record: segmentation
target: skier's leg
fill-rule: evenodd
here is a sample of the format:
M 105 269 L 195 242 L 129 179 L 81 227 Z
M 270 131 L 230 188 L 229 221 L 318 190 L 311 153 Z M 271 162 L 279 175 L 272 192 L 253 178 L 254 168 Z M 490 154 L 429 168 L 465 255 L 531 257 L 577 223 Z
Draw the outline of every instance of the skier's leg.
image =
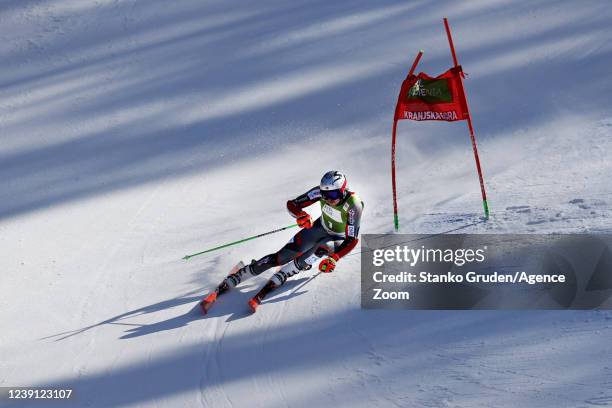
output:
M 319 218 L 315 221 L 310 229 L 303 229 L 297 234 L 282 248 L 274 255 L 275 257 L 276 266 L 284 265 L 297 258 L 305 259 L 312 254 L 312 248 L 316 247 L 318 243 L 328 235 L 323 227 Z M 307 264 L 303 262 L 299 262 L 299 270 L 304 270 Z
M 249 302 L 250 307 L 254 311 L 268 293 L 283 285 L 290 277 L 295 275 L 302 271 L 311 269 L 312 265 L 322 256 L 328 254 L 330 250 L 328 247 L 331 238 L 324 229 L 318 218 L 315 222 L 306 237 L 300 237 L 305 239 L 300 240 L 298 236 L 277 253 L 281 256 L 293 256 L 292 260 L 284 265 L 279 271 L 275 273 L 267 283 Z
M 313 264 L 317 262 L 322 257 L 328 255 L 333 252 L 337 238 L 327 235 L 318 240 L 315 246 L 283 266 L 279 271 L 274 274 L 268 282 L 253 299 L 260 303 L 266 295 L 275 289 L 281 286 L 291 277 L 302 271 L 311 269 Z
M 323 257 L 327 256 L 334 252 L 335 247 L 337 238 L 338 237 L 328 236 L 319 240 L 315 246 L 312 249 L 296 258 L 295 261 L 298 266 L 303 267 L 308 267 L 308 269 Z
M 297 274 L 302 271 L 311 269 L 313 263 L 315 263 L 319 258 L 319 256 L 311 252 L 310 255 L 302 259 L 298 257 L 283 266 L 280 270 L 275 273 L 261 290 L 248 302 L 253 312 L 255 311 L 265 297 L 271 292 L 284 284 L 287 280 L 289 278 Z
M 310 248 L 318 241 L 325 232 L 320 224 L 320 220 L 316 220 L 312 228 L 300 230 L 285 246 L 275 253 L 267 255 L 257 261 L 253 260 L 249 265 L 247 265 L 235 273 L 227 276 L 227 277 L 220 286 L 221 292 L 234 287 L 250 277 L 258 275 L 272 267 L 286 264 L 304 253 L 304 248 Z
M 312 259 L 308 259 L 300 263 L 297 258 L 290 262 L 285 265 L 271 277 L 270 281 L 274 284 L 274 287 L 279 287 L 287 281 L 287 279 L 299 273 L 299 272 L 311 269 L 312 263 L 316 262 L 317 258 L 311 254 Z
M 275 273 L 272 277 L 260 291 L 253 297 L 249 303 L 253 311 L 269 293 L 280 286 L 285 283 L 288 278 L 297 274 L 302 270 L 310 269 L 310 264 L 305 268 L 300 269 L 294 260 L 293 260 L 282 267 L 279 271 Z M 254 304 L 250 304 L 254 302 Z
M 298 251 L 292 262 L 285 264 L 279 271 L 274 274 L 270 280 L 274 287 L 278 287 L 285 283 L 288 278 L 302 271 L 311 269 L 312 265 L 318 261 L 320 257 L 327 255 L 333 250 L 335 237 L 330 236 L 322 227 L 318 219 L 313 227 L 313 233 L 310 240 L 305 243 L 309 246 L 303 245 L 299 248 L 303 251 Z

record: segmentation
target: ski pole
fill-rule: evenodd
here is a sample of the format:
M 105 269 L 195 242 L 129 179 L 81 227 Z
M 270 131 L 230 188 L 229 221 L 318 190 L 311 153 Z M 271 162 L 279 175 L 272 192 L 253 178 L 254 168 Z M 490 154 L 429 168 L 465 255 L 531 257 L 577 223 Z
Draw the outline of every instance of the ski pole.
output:
M 258 238 L 275 233 L 291 228 L 295 227 L 299 224 L 292 224 L 281 228 L 260 234 L 243 239 L 229 243 L 225 244 L 200 252 L 185 256 L 181 259 L 187 260 L 193 257 L 210 252 L 230 246 L 238 244 L 247 241 Z
M 294 288 L 290 294 L 294 294 L 297 290 L 303 287 L 322 273 L 323 272 L 319 272 L 317 273 L 301 284 Z

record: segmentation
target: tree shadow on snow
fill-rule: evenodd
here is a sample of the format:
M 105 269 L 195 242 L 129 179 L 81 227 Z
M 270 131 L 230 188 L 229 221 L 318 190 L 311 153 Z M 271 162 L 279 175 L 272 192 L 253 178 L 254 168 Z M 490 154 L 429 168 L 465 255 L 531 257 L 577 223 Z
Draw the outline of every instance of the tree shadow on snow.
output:
M 404 55 L 414 56 L 414 43 L 397 44 L 397 38 L 417 38 L 422 47 L 445 50 L 429 54 L 420 67 L 434 74 L 450 64 L 437 3 L 414 2 L 410 4 L 337 2 L 273 2 L 245 8 L 253 13 L 237 13 L 220 3 L 179 0 L 170 8 L 161 0 L 145 2 L 121 2 L 104 10 L 92 6 L 73 11 L 34 12 L 63 21 L 67 35 L 51 35 L 29 51 L 3 53 L 5 68 L 0 76 L 6 110 L 2 131 L 4 140 L 29 139 L 23 148 L 4 150 L 0 176 L 7 181 L 0 192 L 0 219 L 162 180 L 209 171 L 243 159 L 247 147 L 249 156 L 264 155 L 273 146 L 290 146 L 304 142 L 304 135 L 318 135 L 321 129 L 342 130 L 349 122 L 357 127 L 385 117 L 393 108 L 397 91 L 407 67 Z M 476 41 L 471 27 L 478 27 L 479 33 L 496 24 L 518 21 L 528 25 L 534 15 L 551 15 L 547 1 L 536 5 L 526 2 L 492 2 L 477 9 L 457 5 L 449 14 L 466 71 L 476 70 L 468 87 L 477 129 L 484 136 L 507 135 L 509 130 L 547 123 L 561 105 L 596 113 L 606 104 L 611 84 L 606 80 L 610 50 L 603 45 L 610 22 L 604 2 L 590 9 L 566 4 L 563 20 L 538 18 L 539 30 L 524 35 L 494 36 L 487 41 Z M 415 135 L 425 150 L 462 143 L 449 128 L 437 125 Z M 362 72 L 359 68 L 368 59 L 384 56 L 389 62 Z M 4 2 L 0 9 L 6 13 L 40 2 Z M 51 135 L 70 134 L 47 143 L 39 143 L 39 134 Z M 536 90 L 540 102 L 535 110 L 526 97 Z M 571 74 L 591 81 L 564 81 Z M 555 45 L 558 51 L 534 53 L 533 48 L 544 50 Z M 538 58 L 527 59 L 524 53 L 530 50 Z M 334 74 L 343 80 L 322 81 Z M 419 21 L 410 18 L 418 8 Z M 571 47 L 578 33 L 582 41 Z M 70 57 L 57 59 L 69 49 Z M 253 142 L 253 130 L 261 137 Z M 97 24 L 84 24 L 94 17 Z M 576 97 L 574 105 L 565 99 Z M 24 102 L 21 98 L 35 89 Z
M 310 319 L 286 320 L 278 325 L 255 326 L 246 331 L 225 330 L 224 326 L 206 328 L 214 331 L 214 338 L 182 345 L 169 353 L 151 354 L 151 358 L 143 361 L 132 361 L 111 370 L 104 369 L 84 375 L 76 374 L 44 379 L 39 386 L 58 387 L 68 384 L 80 394 L 81 402 L 104 406 L 142 404 L 187 393 L 206 393 L 216 388 L 235 389 L 254 374 L 280 377 L 351 363 L 353 367 L 368 366 L 367 372 L 379 378 L 393 378 L 400 382 L 407 372 L 417 375 L 445 374 L 451 357 L 441 359 L 439 352 L 459 353 L 463 351 L 483 355 L 500 352 L 494 347 L 488 347 L 490 340 L 511 337 L 519 347 L 532 348 L 534 336 L 541 340 L 543 328 L 554 331 L 555 320 L 560 314 L 551 312 L 531 313 L 470 311 L 474 313 L 430 311 L 366 311 L 358 309 L 348 309 Z M 157 328 L 167 328 L 190 319 L 186 317 L 170 323 L 159 324 Z M 544 347 L 540 352 L 552 360 L 558 352 Z M 353 382 L 338 385 L 338 390 L 346 392 Z M 419 358 L 420 355 L 430 355 L 434 350 L 437 354 L 431 358 Z M 595 367 L 585 366 L 586 372 L 592 372 Z M 380 365 L 372 364 L 373 357 Z

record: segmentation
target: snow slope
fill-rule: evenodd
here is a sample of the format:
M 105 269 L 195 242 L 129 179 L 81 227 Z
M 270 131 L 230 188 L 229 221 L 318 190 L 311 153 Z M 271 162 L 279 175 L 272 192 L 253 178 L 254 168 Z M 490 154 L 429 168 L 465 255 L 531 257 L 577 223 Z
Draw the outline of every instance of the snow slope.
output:
M 248 406 L 513 407 L 517 406 L 580 407 L 612 405 L 612 315 L 609 311 L 557 312 L 362 311 L 359 307 L 359 256 L 351 255 L 329 276 L 298 275 L 266 302 L 255 316 L 247 315 L 245 303 L 272 273 L 256 277 L 219 302 L 205 319 L 196 310 L 199 298 L 220 281 L 235 263 L 275 251 L 297 231 L 292 230 L 183 262 L 183 255 L 291 223 L 284 202 L 314 185 L 326 169 L 342 169 L 366 204 L 362 233 L 392 232 L 389 172 L 390 119 L 399 86 L 418 48 L 426 50 L 420 68 L 434 75 L 451 64 L 441 18 L 447 15 L 453 29 L 475 123 L 493 217 L 482 223 L 480 195 L 465 123 L 400 123 L 398 149 L 400 221 L 403 232 L 549 233 L 612 232 L 612 169 L 606 155 L 612 148 L 611 11 L 607 1 L 562 2 L 496 1 L 443 2 L 271 1 L 260 2 L 71 0 L 6 0 L 0 3 L 0 328 L 0 386 L 34 386 L 74 388 L 74 400 L 56 406 Z

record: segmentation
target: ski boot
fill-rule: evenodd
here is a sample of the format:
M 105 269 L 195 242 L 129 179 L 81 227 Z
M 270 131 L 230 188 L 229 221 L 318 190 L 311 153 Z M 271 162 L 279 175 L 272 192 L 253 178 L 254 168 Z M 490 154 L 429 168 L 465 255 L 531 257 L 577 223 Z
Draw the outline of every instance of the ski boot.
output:
M 296 259 L 284 266 L 273 275 L 267 283 L 253 298 L 249 300 L 248 304 L 252 312 L 254 313 L 265 297 L 271 292 L 285 283 L 287 279 L 297 274 L 301 271 L 308 270 L 312 267 L 309 263 L 302 267 L 296 262 Z
M 239 284 L 243 279 L 247 275 L 251 273 L 250 265 L 245 266 L 243 262 L 241 261 L 231 270 L 229 275 L 209 294 L 199 303 L 202 310 L 203 314 L 207 314 L 209 310 L 216 301 L 218 297 Z
M 265 296 L 272 291 L 277 287 L 275 283 L 271 279 L 255 296 L 248 301 L 248 305 L 252 313 L 255 313 L 257 308 L 261 303 Z

